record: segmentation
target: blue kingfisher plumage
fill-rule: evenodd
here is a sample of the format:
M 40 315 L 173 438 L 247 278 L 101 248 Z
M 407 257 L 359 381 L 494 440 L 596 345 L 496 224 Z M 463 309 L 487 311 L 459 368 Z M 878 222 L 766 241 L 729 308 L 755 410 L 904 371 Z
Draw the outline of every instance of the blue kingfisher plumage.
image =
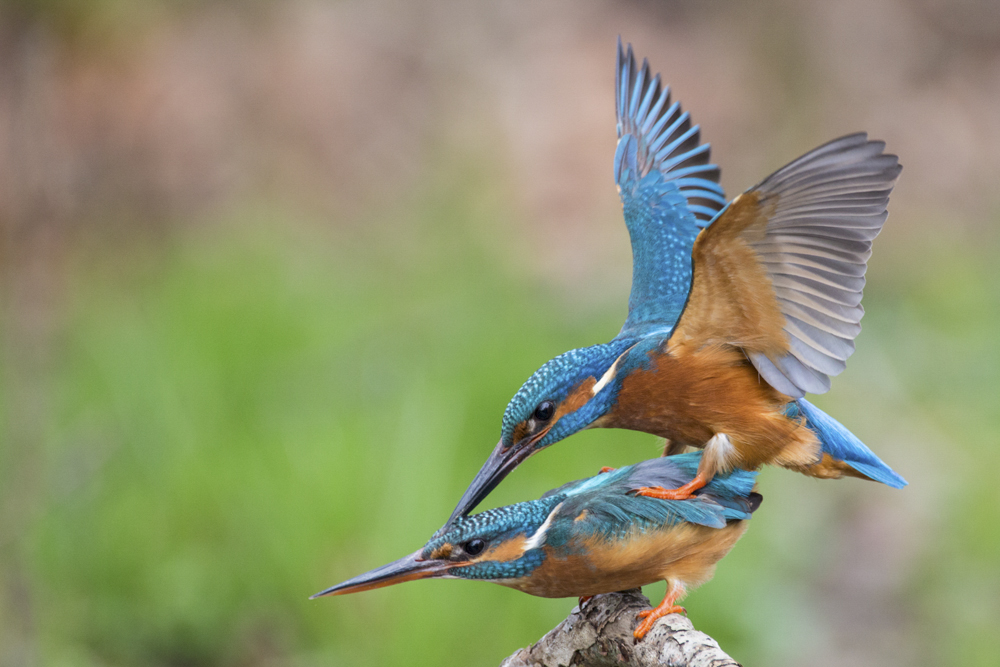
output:
M 489 581 L 543 597 L 582 597 L 634 588 L 661 580 L 668 581 L 667 595 L 658 607 L 642 612 L 634 635 L 640 639 L 661 616 L 683 610 L 675 605 L 687 591 L 711 578 L 716 564 L 746 531 L 747 521 L 762 499 L 753 489 L 756 473 L 740 470 L 717 476 L 687 500 L 665 500 L 636 494 L 642 488 L 659 486 L 678 487 L 690 481 L 696 473 L 702 454 L 696 452 L 651 460 L 564 485 L 545 494 L 541 499 L 493 509 L 455 520 L 439 531 L 418 552 L 322 591 L 313 597 L 353 593 L 422 578 L 456 578 Z
M 540 450 L 588 427 L 624 428 L 652 433 L 667 438 L 666 455 L 692 447 L 706 449 L 697 476 L 683 488 L 646 490 L 666 498 L 682 499 L 723 471 L 777 464 L 818 478 L 860 477 L 900 488 L 907 483 L 838 422 L 805 400 L 805 392 L 824 393 L 853 351 L 863 312 L 861 300 L 872 242 L 886 220 L 889 195 L 901 170 L 896 156 L 884 153 L 884 144 L 861 133 L 840 138 L 803 155 L 728 203 L 719 184 L 719 168 L 710 162 L 709 145 L 700 143 L 700 131 L 644 62 L 637 68 L 631 46 L 624 50 L 619 39 L 616 75 L 616 106 L 619 138 L 613 169 L 633 250 L 633 278 L 626 323 L 611 342 L 569 351 L 542 365 L 513 397 L 504 413 L 500 441 L 456 507 L 452 519 L 470 512 L 515 466 Z

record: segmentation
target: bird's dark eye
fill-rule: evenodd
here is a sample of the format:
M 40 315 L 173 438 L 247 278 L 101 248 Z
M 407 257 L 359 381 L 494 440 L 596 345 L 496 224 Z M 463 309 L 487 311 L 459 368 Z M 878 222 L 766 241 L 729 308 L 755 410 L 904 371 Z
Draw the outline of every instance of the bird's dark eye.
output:
M 480 539 L 473 539 L 463 545 L 463 549 L 471 556 L 475 556 L 482 552 L 485 547 L 485 542 Z
M 555 404 L 551 401 L 544 401 L 537 406 L 533 416 L 538 422 L 546 422 L 551 419 L 555 411 Z

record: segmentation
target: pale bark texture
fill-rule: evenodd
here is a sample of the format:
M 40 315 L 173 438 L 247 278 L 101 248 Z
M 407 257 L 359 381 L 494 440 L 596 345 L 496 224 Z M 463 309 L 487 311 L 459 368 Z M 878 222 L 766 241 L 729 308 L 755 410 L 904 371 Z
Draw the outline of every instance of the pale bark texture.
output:
M 671 667 L 740 667 L 738 663 L 722 651 L 717 642 L 706 634 L 696 631 L 687 616 L 673 614 L 660 619 L 641 641 L 635 642 L 632 633 L 637 624 L 637 612 L 650 607 L 648 599 L 636 590 L 596 596 L 584 605 L 582 610 L 577 606 L 568 617 L 533 646 L 519 650 L 504 661 L 500 667 L 553 667 L 577 665 L 585 666 L 646 667 L 656 665 L 667 665 Z

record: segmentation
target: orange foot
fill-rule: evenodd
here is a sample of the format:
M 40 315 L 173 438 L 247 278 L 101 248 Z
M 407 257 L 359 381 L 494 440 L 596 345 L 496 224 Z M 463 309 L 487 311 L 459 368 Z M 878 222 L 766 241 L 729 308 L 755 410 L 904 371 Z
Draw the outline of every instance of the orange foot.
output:
M 605 466 L 600 469 L 600 470 L 598 474 L 602 474 L 616 470 L 616 469 L 612 467 Z
M 682 613 L 686 614 L 686 609 L 680 606 L 674 605 L 672 601 L 665 599 L 660 605 L 655 608 L 639 612 L 638 618 L 644 619 L 635 630 L 633 634 L 636 640 L 641 640 L 661 617 L 675 613 Z
M 641 487 L 631 492 L 637 495 L 668 500 L 685 500 L 693 497 L 694 492 L 704 487 L 710 480 L 706 478 L 699 472 L 692 481 L 676 489 L 665 489 L 661 487 Z
M 585 604 L 595 596 L 582 596 L 578 598 L 578 607 L 582 610 Z

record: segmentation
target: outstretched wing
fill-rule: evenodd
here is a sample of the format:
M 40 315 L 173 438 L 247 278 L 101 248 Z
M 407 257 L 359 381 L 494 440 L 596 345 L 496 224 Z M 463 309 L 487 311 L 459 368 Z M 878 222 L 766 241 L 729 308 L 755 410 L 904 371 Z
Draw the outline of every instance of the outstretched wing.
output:
M 859 133 L 836 139 L 797 159 L 735 199 L 699 237 L 692 251 L 695 269 L 690 299 L 667 347 L 675 354 L 717 343 L 741 347 L 766 382 L 791 398 L 828 391 L 831 377 L 841 372 L 853 350 L 863 311 L 861 300 L 872 243 L 886 220 L 888 199 L 901 168 L 895 155 L 883 154 L 884 142 L 867 140 L 867 134 Z
M 700 131 L 698 125 L 692 126 L 689 113 L 682 111 L 678 102 L 671 103 L 669 88 L 662 88 L 659 75 L 651 76 L 647 61 L 637 70 L 631 44 L 624 52 L 619 38 L 616 80 L 616 107 L 619 139 L 614 164 L 614 172 L 633 249 L 633 278 L 628 317 L 619 336 L 643 336 L 658 331 L 668 332 L 677 322 L 688 296 L 692 280 L 691 249 L 699 232 L 727 203 L 719 184 L 719 168 L 710 163 L 709 145 L 699 143 Z

